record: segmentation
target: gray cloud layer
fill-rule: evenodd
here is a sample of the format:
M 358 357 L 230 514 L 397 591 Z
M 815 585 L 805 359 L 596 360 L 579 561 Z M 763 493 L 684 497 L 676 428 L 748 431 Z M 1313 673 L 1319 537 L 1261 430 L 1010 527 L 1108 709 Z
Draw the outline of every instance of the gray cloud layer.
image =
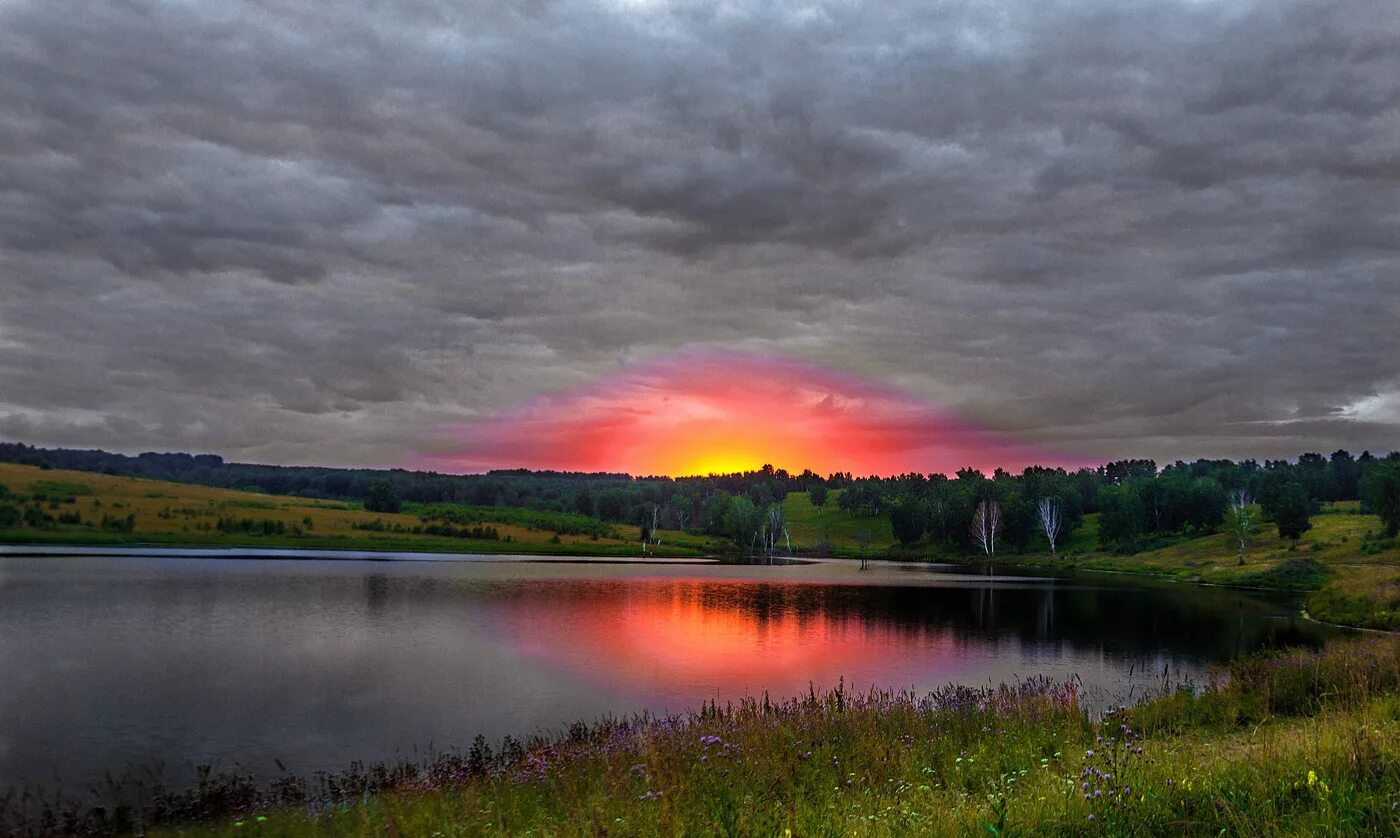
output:
M 1024 438 L 1088 456 L 1284 455 L 1306 448 L 1400 448 L 1400 17 L 1388 3 L 1207 0 L 746 3 L 676 2 L 204 2 L 0 0 L 0 437 L 52 444 L 218 451 L 243 460 L 402 463 L 450 426 L 679 346 L 712 345 L 789 353 L 893 381 Z

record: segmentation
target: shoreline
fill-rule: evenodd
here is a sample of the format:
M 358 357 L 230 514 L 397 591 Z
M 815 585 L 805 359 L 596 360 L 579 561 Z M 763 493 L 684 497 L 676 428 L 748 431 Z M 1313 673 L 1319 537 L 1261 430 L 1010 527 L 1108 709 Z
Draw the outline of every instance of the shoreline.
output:
M 431 754 L 421 761 L 355 766 L 339 774 L 260 781 L 239 772 L 214 774 L 194 788 L 146 787 L 129 808 L 68 797 L 0 799 L 0 829 L 63 824 L 66 832 L 135 832 L 139 834 L 347 834 L 579 834 L 579 823 L 607 823 L 616 834 L 814 834 L 838 824 L 843 834 L 978 834 L 989 826 L 1055 834 L 1213 834 L 1243 816 L 1280 834 L 1386 834 L 1397 826 L 1400 730 L 1391 710 L 1400 688 L 1400 650 L 1392 636 L 1337 640 L 1319 651 L 1299 649 L 1238 659 L 1223 678 L 1197 689 L 1165 691 L 1098 715 L 1087 709 L 1074 683 L 1036 677 L 997 686 L 852 692 L 846 685 L 771 703 L 766 695 L 675 714 L 608 717 L 561 731 Z M 779 785 L 794 793 L 772 796 Z

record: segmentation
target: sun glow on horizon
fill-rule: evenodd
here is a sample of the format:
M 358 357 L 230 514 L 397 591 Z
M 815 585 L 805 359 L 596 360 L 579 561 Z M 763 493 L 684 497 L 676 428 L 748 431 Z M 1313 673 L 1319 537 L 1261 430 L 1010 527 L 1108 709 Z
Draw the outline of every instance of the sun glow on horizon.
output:
M 638 475 L 703 476 L 756 470 L 766 464 L 796 472 L 808 467 L 821 473 L 892 474 L 914 471 L 950 473 L 960 467 L 1011 468 L 1065 460 L 961 421 L 930 402 L 876 381 L 791 358 L 729 352 L 687 351 L 620 371 L 569 393 L 538 398 L 515 410 L 453 432 L 446 453 L 424 458 L 432 468 L 466 471 L 513 468 L 622 472 Z

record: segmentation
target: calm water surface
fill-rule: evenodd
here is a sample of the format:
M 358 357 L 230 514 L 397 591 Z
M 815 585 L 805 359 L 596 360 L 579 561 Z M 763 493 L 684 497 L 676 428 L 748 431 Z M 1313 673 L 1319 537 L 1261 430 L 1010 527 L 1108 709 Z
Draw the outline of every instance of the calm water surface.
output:
M 1267 644 L 1320 643 L 1325 629 L 1297 619 L 1297 601 L 1241 592 L 1103 578 L 1054 579 L 891 564 L 860 572 L 851 562 L 771 567 L 495 561 L 356 561 L 127 557 L 0 557 L 0 789 L 25 784 L 79 788 L 106 772 L 161 763 L 168 780 L 186 782 L 199 762 L 275 775 L 274 757 L 298 773 L 342 769 L 352 760 L 415 758 L 428 748 L 463 748 L 479 733 L 490 739 L 560 729 L 572 721 L 640 710 L 676 710 L 768 691 L 776 698 L 836 684 L 930 689 L 953 681 L 984 685 L 1036 674 L 1081 678 L 1094 702 L 1120 701 L 1163 679 L 1203 678 L 1214 665 Z

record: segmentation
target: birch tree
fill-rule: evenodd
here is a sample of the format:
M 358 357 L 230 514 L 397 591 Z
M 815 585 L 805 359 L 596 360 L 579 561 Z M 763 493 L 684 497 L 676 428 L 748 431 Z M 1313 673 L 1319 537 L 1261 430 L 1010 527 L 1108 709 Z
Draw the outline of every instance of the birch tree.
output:
M 785 520 L 781 503 L 774 503 L 769 506 L 768 513 L 766 548 L 770 558 L 775 553 L 779 539 L 786 537 Z
M 1061 511 L 1059 501 L 1053 498 L 1041 498 L 1037 505 L 1037 516 L 1042 530 L 1049 541 L 1052 557 L 1056 555 L 1056 543 L 1061 527 Z
M 996 539 L 1001 526 L 1001 514 L 999 502 L 993 500 L 980 501 L 973 515 L 972 528 L 972 536 L 989 558 L 995 555 Z
M 1240 488 L 1231 492 L 1228 498 L 1229 506 L 1228 517 L 1231 529 L 1236 537 L 1238 544 L 1238 565 L 1244 565 L 1247 539 L 1254 525 L 1254 520 L 1252 510 L 1253 501 L 1246 488 Z

